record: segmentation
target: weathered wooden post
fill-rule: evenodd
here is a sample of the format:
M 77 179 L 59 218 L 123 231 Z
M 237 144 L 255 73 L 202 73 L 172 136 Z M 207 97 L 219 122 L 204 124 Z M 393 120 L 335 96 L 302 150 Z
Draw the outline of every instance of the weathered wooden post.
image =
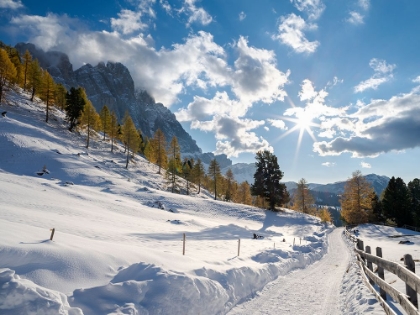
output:
M 183 255 L 185 255 L 185 247 L 186 239 L 186 235 L 187 234 L 183 233 Z
M 362 240 L 361 239 L 357 239 L 357 248 L 360 250 L 364 251 L 364 244 Z M 363 261 L 364 263 L 365 259 L 364 256 L 363 258 L 362 256 L 361 258 Z
M 237 255 L 239 258 L 240 254 L 240 241 L 241 241 L 239 237 L 238 242 L 238 253 Z
M 412 304 L 416 306 L 417 309 L 418 305 L 417 294 L 416 290 L 415 290 L 406 283 L 406 293 L 409 297 L 409 301 L 410 300 Z M 407 254 L 405 255 L 404 256 L 404 266 L 409 270 L 414 273 L 415 273 L 415 264 L 413 260 L 411 255 Z
M 378 277 L 379 277 L 383 280 L 385 280 L 384 275 L 384 268 L 379 265 L 377 267 L 377 271 Z M 376 247 L 376 256 L 383 258 L 382 257 L 382 250 L 380 247 Z M 386 302 L 386 293 L 381 287 L 380 290 L 380 295 Z
M 368 259 L 366 259 L 367 263 L 367 266 L 369 270 L 373 272 L 373 267 L 372 262 Z M 371 250 L 370 246 L 366 246 L 366 250 L 365 251 L 367 254 L 371 254 Z M 369 278 L 369 281 L 371 285 L 374 285 L 374 281 L 373 280 Z
M 55 228 L 51 228 L 53 229 L 50 229 L 51 233 L 50 240 L 52 241 L 54 236 L 55 230 Z

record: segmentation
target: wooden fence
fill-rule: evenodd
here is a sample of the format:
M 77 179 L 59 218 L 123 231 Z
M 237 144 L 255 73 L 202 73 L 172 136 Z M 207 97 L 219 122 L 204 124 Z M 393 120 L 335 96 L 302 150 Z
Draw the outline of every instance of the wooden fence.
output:
M 355 243 L 355 250 L 360 268 L 363 270 L 365 275 L 369 279 L 368 286 L 377 297 L 379 301 L 388 315 L 396 314 L 386 302 L 387 294 L 396 302 L 399 303 L 406 313 L 410 315 L 420 315 L 418 308 L 417 293 L 420 293 L 420 277 L 415 274 L 415 264 L 411 255 L 408 254 L 404 255 L 404 266 L 400 264 L 382 258 L 382 249 L 379 247 L 376 248 L 376 256 L 372 254 L 370 246 L 364 247 L 363 241 L 357 238 L 346 227 L 345 235 Z M 392 273 L 399 277 L 406 285 L 406 293 L 401 292 L 396 289 L 385 281 L 384 270 Z M 377 290 L 373 287 L 374 283 L 380 288 L 379 295 Z M 374 270 L 373 264 L 377 266 Z

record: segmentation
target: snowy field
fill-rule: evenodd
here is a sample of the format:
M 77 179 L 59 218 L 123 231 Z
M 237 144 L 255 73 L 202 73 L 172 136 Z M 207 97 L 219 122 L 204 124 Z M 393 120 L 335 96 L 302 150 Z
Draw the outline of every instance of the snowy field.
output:
M 157 173 L 157 167 L 138 156 L 125 170 L 125 158 L 121 147 L 111 155 L 109 142 L 96 139 L 87 150 L 84 135 L 68 132 L 61 112 L 54 110 L 49 123 L 45 123 L 44 104 L 27 102 L 28 95 L 15 95 L 12 104 L 1 107 L 1 111 L 7 110 L 7 116 L 0 119 L 0 314 L 57 314 L 84 315 L 115 314 L 226 314 L 237 304 L 248 300 L 274 280 L 293 271 L 307 268 L 326 254 L 328 247 L 327 238 L 333 227 L 323 224 L 316 218 L 285 209 L 281 212 L 275 213 L 248 206 L 214 200 L 205 192 L 188 196 L 169 193 L 163 176 Z M 357 314 L 372 308 L 372 299 L 364 300 L 364 295 L 344 303 L 355 306 L 346 314 Z M 360 279 L 357 275 L 349 279 L 348 272 L 343 279 L 343 285 L 356 285 Z M 264 239 L 252 240 L 252 233 L 263 235 Z M 341 289 L 341 299 L 348 299 L 348 291 Z M 186 253 L 182 254 L 184 232 L 186 236 Z M 49 240 L 52 227 L 55 231 L 53 241 Z

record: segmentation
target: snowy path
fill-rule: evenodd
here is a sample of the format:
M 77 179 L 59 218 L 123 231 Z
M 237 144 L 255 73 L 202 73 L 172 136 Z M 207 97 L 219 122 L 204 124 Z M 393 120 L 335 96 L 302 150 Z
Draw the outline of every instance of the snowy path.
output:
M 329 236 L 329 244 L 328 253 L 319 261 L 302 270 L 298 270 L 285 276 L 281 277 L 267 285 L 256 297 L 237 306 L 230 311 L 228 315 L 264 314 L 265 315 L 276 314 L 325 315 L 329 314 L 333 315 L 340 314 L 340 293 L 341 281 L 349 263 L 350 254 L 341 236 L 343 229 L 339 228 L 334 230 Z

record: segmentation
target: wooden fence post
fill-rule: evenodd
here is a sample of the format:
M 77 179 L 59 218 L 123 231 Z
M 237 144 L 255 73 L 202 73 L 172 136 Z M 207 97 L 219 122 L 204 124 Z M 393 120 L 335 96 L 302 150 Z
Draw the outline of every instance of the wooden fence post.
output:
M 379 277 L 383 280 L 385 280 L 384 275 L 384 268 L 378 265 L 377 268 L 377 273 Z M 376 256 L 383 258 L 382 257 L 382 249 L 380 247 L 376 247 Z M 381 287 L 380 290 L 380 295 L 386 302 L 386 293 Z
M 418 305 L 417 294 L 416 290 L 415 290 L 406 283 L 406 293 L 409 297 L 409 301 L 410 300 L 412 304 L 416 306 L 417 309 Z M 405 255 L 404 256 L 404 264 L 406 268 L 414 273 L 415 273 L 415 264 L 413 260 L 411 255 L 407 254 Z
M 51 228 L 53 229 L 50 229 L 51 233 L 50 240 L 52 241 L 54 236 L 55 230 L 55 228 Z
M 237 255 L 239 258 L 240 254 L 240 245 L 241 241 L 239 237 L 238 242 L 238 253 Z
M 183 233 L 183 255 L 185 255 L 185 247 L 186 239 L 186 235 L 187 234 Z
M 373 267 L 372 262 L 367 259 L 366 258 L 367 264 L 367 268 L 373 272 Z M 370 246 L 366 246 L 366 250 L 365 251 L 367 254 L 371 254 L 371 250 Z M 371 285 L 374 285 L 374 281 L 373 280 L 369 278 L 369 281 Z
M 357 241 L 357 248 L 360 250 L 364 251 L 364 244 L 362 240 L 358 238 Z M 364 257 L 363 257 L 360 258 L 363 260 L 364 263 L 365 259 Z

